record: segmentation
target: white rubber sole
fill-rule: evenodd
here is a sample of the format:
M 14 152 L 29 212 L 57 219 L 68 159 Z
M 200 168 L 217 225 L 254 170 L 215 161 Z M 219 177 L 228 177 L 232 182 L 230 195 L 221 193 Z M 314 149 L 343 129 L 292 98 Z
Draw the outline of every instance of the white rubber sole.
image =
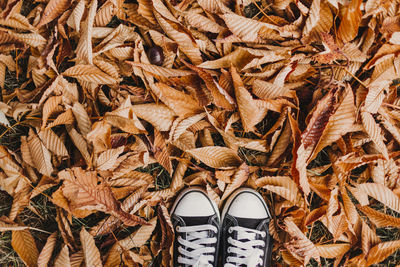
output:
M 271 215 L 267 205 L 262 197 L 256 190 L 249 188 L 242 188 L 235 190 L 229 197 L 226 201 L 221 215 L 221 225 L 223 221 L 230 205 L 233 201 L 237 195 L 243 192 L 247 192 L 255 194 L 262 202 L 266 210 L 269 217 L 271 218 Z
M 212 204 L 213 207 L 215 211 L 218 216 L 218 218 L 221 222 L 221 217 L 220 212 L 216 203 L 210 198 L 205 190 L 199 187 L 195 186 L 193 187 L 189 187 L 185 189 L 179 194 L 177 198 L 176 198 L 171 210 L 171 214 L 173 214 L 180 199 L 186 195 L 186 193 L 193 191 L 201 192 L 205 194 L 205 195 L 209 200 Z

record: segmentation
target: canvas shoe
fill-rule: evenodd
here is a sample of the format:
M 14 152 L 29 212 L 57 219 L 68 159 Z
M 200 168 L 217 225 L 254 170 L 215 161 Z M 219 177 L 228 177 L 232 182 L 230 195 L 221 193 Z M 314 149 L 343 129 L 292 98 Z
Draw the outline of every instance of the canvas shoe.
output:
M 173 249 L 173 266 L 186 267 L 192 266 L 203 267 L 213 267 L 217 266 L 218 249 L 219 245 L 220 223 L 220 215 L 217 205 L 208 197 L 206 192 L 199 188 L 195 188 L 191 187 L 184 190 L 176 199 L 171 211 L 171 219 L 175 232 L 175 237 Z
M 245 188 L 236 190 L 226 201 L 222 214 L 221 240 L 222 246 L 221 250 L 222 256 L 221 262 L 224 267 L 235 267 L 239 266 L 256 267 L 261 267 L 270 266 L 270 261 L 272 249 L 272 239 L 269 233 L 269 223 L 272 218 L 265 202 L 259 193 L 253 189 Z

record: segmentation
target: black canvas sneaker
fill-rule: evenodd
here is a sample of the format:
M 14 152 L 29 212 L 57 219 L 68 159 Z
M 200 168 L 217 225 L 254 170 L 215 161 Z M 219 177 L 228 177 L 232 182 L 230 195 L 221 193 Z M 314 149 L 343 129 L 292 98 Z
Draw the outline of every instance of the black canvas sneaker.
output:
M 217 205 L 208 197 L 206 192 L 196 187 L 186 189 L 177 197 L 171 211 L 171 219 L 175 232 L 175 237 L 173 251 L 173 266 L 186 267 L 192 266 L 201 267 L 213 267 L 217 266 L 217 262 L 220 228 L 220 217 Z
M 222 255 L 222 263 L 224 267 L 236 267 L 240 266 L 253 267 L 263 267 L 270 266 L 272 247 L 272 239 L 269 234 L 269 223 L 271 219 L 270 213 L 265 202 L 259 193 L 254 190 L 247 188 L 243 188 L 237 190 L 230 196 L 225 204 L 222 214 L 222 227 L 221 231 Z

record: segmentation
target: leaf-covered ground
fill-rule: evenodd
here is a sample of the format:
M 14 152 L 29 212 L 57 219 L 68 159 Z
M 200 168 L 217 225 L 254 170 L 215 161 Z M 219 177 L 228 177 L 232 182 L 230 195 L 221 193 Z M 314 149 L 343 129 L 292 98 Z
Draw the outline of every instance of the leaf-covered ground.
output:
M 400 99 L 398 95 L 400 64 L 400 3 L 389 0 L 136 0 L 0 0 L 0 266 L 170 266 L 170 249 L 174 234 L 169 221 L 169 207 L 182 187 L 201 186 L 220 207 L 236 188 L 247 186 L 257 189 L 269 205 L 274 218 L 269 230 L 274 238 L 273 263 L 278 266 L 370 266 L 394 266 L 400 264 L 400 161 Z

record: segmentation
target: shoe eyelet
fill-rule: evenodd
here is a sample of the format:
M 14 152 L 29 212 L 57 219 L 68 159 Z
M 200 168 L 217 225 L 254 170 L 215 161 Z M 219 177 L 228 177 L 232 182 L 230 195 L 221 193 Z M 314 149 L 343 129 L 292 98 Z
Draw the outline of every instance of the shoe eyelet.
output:
M 264 239 L 266 237 L 266 233 L 264 232 L 262 232 L 261 235 Z
M 229 229 L 228 227 L 228 233 L 232 233 L 233 231 L 234 230 L 230 227 Z
M 176 231 L 179 232 L 180 232 L 180 226 L 176 226 Z
M 231 253 L 231 249 L 230 246 L 227 250 L 227 253 Z

